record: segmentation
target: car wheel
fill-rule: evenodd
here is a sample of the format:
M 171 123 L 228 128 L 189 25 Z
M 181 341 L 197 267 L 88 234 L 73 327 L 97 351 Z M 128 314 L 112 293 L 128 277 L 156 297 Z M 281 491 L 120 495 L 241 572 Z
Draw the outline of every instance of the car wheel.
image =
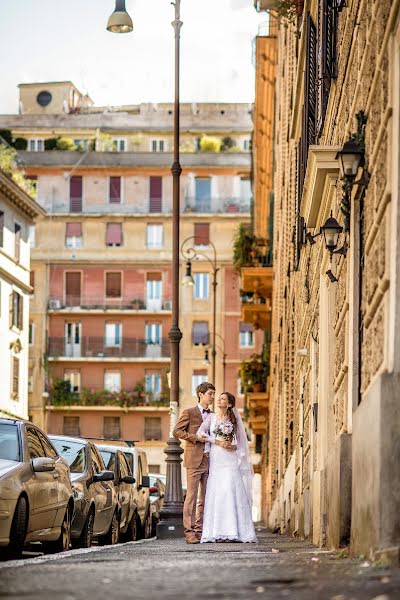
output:
M 154 537 L 156 536 L 156 532 L 157 524 L 159 520 L 159 519 L 152 515 L 152 523 L 151 536 Z
M 149 509 L 146 517 L 143 528 L 143 535 L 144 539 L 147 539 L 151 537 L 152 531 L 152 517 Z
M 113 545 L 118 543 L 120 534 L 120 530 L 118 514 L 117 509 L 113 515 L 108 532 L 104 535 L 99 538 L 100 545 Z
M 28 516 L 28 510 L 26 498 L 22 496 L 18 500 L 13 519 L 10 532 L 10 542 L 5 552 L 5 556 L 10 559 L 20 557 L 23 551 L 25 543 L 26 531 Z
M 140 525 L 140 520 L 138 516 L 136 511 L 135 511 L 132 516 L 130 523 L 129 523 L 127 531 L 125 535 L 127 541 L 136 541 L 139 539 Z
M 64 515 L 60 536 L 55 542 L 47 542 L 43 544 L 46 553 L 56 553 L 63 552 L 69 550 L 70 546 L 71 538 L 71 510 L 69 506 L 68 506 Z
M 75 546 L 79 548 L 87 548 L 91 547 L 93 538 L 94 518 L 94 511 L 90 509 L 80 536 Z

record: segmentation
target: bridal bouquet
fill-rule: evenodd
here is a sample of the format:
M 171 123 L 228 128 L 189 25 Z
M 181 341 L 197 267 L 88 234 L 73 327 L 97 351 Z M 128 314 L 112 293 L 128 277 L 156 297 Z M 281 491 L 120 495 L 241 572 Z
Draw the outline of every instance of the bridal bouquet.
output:
M 233 438 L 234 429 L 233 424 L 229 421 L 224 421 L 222 422 L 218 422 L 214 430 L 215 438 L 221 441 L 227 441 L 232 442 Z

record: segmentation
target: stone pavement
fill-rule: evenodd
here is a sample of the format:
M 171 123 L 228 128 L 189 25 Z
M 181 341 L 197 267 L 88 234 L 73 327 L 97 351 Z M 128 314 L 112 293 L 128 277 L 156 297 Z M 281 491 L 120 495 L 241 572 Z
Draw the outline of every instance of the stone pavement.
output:
M 165 600 L 174 599 L 243 599 L 276 600 L 282 598 L 293 600 L 400 600 L 400 571 L 372 564 L 368 561 L 343 558 L 341 553 L 329 552 L 313 547 L 310 543 L 258 529 L 259 544 L 245 545 L 230 543 L 209 544 L 189 546 L 182 540 L 163 541 L 149 540 L 110 547 L 94 547 L 88 550 L 74 550 L 67 553 L 0 563 L 0 598 L 25 599 L 89 600 L 132 599 Z

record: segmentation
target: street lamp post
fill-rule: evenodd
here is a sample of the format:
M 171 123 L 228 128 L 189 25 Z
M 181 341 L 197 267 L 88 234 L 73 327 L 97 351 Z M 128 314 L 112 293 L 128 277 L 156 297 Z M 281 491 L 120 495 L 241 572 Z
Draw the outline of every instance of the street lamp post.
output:
M 193 285 L 193 280 L 191 270 L 192 260 L 200 256 L 206 259 L 210 264 L 212 268 L 213 278 L 212 282 L 213 292 L 213 317 L 212 340 L 212 382 L 215 386 L 216 370 L 216 298 L 217 278 L 217 274 L 219 270 L 217 266 L 217 255 L 215 245 L 209 240 L 208 244 L 212 247 L 213 253 L 213 257 L 211 260 L 208 255 L 203 252 L 196 249 L 193 246 L 185 247 L 188 242 L 194 239 L 194 236 L 190 236 L 183 241 L 181 248 L 182 257 L 186 260 L 186 274 L 182 282 L 185 285 Z
M 173 4 L 175 9 L 175 18 L 172 24 L 175 35 L 175 81 L 174 104 L 174 157 L 171 169 L 173 180 L 173 208 L 172 213 L 173 235 L 172 258 L 172 324 L 169 333 L 169 338 L 171 346 L 171 377 L 170 400 L 170 429 L 168 443 L 164 451 L 167 455 L 166 487 L 161 518 L 157 526 L 157 537 L 161 539 L 169 538 L 182 537 L 184 532 L 182 520 L 183 512 L 183 500 L 181 474 L 182 450 L 179 440 L 173 437 L 172 433 L 177 422 L 179 402 L 179 350 L 182 334 L 179 328 L 179 255 L 180 241 L 179 237 L 180 207 L 180 180 L 181 170 L 179 150 L 180 116 L 180 31 L 183 23 L 180 19 L 180 6 L 181 0 L 175 0 Z M 133 23 L 125 9 L 125 0 L 116 0 L 116 7 L 109 19 L 107 29 L 112 32 L 123 33 L 132 31 Z

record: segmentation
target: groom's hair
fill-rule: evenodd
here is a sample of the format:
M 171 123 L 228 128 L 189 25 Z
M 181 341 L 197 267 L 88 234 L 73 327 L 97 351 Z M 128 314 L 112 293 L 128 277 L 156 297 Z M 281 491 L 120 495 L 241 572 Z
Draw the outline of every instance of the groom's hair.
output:
M 197 386 L 196 389 L 196 394 L 198 399 L 200 399 L 200 393 L 204 394 L 205 393 L 210 389 L 214 390 L 215 392 L 215 387 L 212 383 L 208 382 L 203 382 Z

